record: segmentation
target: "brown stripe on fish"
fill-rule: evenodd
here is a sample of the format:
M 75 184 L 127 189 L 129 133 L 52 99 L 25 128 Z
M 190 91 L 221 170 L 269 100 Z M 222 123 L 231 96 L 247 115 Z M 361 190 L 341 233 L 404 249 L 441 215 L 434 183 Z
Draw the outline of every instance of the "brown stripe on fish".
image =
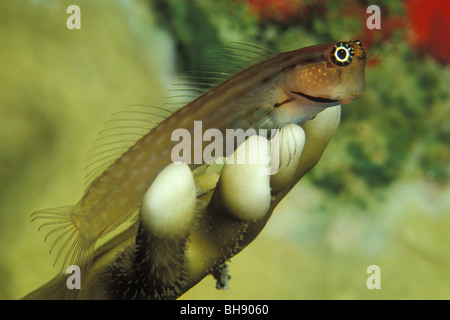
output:
M 294 101 L 294 98 L 288 98 L 278 103 L 276 103 L 272 106 L 275 108 L 277 108 L 287 103 Z
M 303 97 L 311 101 L 319 103 L 336 103 L 339 101 L 337 100 L 324 98 L 320 97 L 316 97 L 308 95 L 304 93 L 297 91 L 291 91 L 292 93 Z

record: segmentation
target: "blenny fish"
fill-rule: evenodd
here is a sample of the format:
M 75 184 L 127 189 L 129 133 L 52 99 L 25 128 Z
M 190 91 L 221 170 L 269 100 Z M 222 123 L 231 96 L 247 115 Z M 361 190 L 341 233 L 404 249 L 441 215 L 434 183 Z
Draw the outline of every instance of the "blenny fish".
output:
M 366 56 L 361 42 L 356 39 L 346 42 L 321 44 L 275 55 L 251 66 L 217 85 L 163 120 L 125 151 L 107 167 L 91 180 L 82 197 L 76 205 L 38 211 L 32 214 L 33 220 L 44 220 L 42 227 L 52 227 L 47 236 L 57 234 L 52 250 L 58 243 L 59 251 L 56 260 L 64 257 L 63 267 L 69 265 L 88 266 L 93 258 L 95 244 L 99 239 L 112 231 L 125 222 L 138 216 L 143 196 L 149 188 L 157 175 L 171 162 L 171 151 L 176 143 L 170 138 L 175 129 L 183 128 L 193 132 L 195 121 L 201 121 L 204 129 L 215 128 L 223 132 L 227 129 L 276 129 L 292 123 L 301 124 L 311 119 L 326 108 L 352 102 L 359 97 L 365 88 L 365 74 Z M 199 164 L 189 164 L 193 171 Z

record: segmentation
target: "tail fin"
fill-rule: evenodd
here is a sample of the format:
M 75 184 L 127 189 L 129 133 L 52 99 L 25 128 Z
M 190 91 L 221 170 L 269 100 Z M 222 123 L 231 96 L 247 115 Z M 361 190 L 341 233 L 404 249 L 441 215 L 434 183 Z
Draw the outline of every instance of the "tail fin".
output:
M 57 248 L 57 254 L 53 266 L 55 266 L 60 260 L 63 257 L 62 269 L 64 272 L 68 265 L 76 265 L 83 269 L 88 266 L 92 260 L 95 242 L 87 241 L 80 232 L 79 228 L 75 224 L 73 220 L 73 213 L 76 209 L 76 206 L 66 206 L 64 207 L 40 210 L 35 212 L 31 215 L 32 219 L 31 221 L 42 220 L 47 221 L 40 225 L 38 229 L 49 227 L 51 228 L 44 238 L 45 243 L 49 237 L 55 235 L 56 237 L 50 250 L 51 255 Z

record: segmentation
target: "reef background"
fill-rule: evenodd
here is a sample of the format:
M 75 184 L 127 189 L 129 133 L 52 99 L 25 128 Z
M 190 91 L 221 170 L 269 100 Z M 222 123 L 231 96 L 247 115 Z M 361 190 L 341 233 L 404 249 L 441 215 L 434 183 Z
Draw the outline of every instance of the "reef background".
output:
M 319 43 L 357 38 L 362 41 L 371 60 L 366 71 L 367 89 L 360 100 L 343 107 L 341 125 L 320 162 L 281 203 L 261 235 L 247 248 L 230 262 L 230 290 L 216 291 L 212 277 L 207 277 L 183 297 L 193 299 L 450 299 L 450 182 L 450 121 L 450 46 L 444 34 L 450 27 L 449 5 L 445 0 L 377 1 L 381 11 L 381 29 L 368 30 L 366 25 L 368 1 L 253 0 L 217 1 L 143 0 L 130 1 L 2 0 L 0 7 L 0 299 L 18 299 L 57 275 L 41 232 L 30 221 L 30 214 L 37 209 L 73 204 L 82 196 L 85 159 L 96 134 L 113 113 L 131 104 L 161 105 L 178 74 L 198 68 L 206 52 L 236 41 L 284 51 Z M 81 8 L 81 30 L 66 29 L 67 7 L 74 4 Z M 366 268 L 374 264 L 381 268 L 381 290 L 368 290 Z

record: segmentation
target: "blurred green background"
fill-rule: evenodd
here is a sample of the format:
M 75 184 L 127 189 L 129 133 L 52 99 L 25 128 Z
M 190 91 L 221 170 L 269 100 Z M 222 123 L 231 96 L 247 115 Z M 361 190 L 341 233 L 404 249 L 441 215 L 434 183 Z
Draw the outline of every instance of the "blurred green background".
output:
M 368 30 L 366 25 L 368 1 L 252 0 L 141 0 L 131 1 L 0 0 L 0 299 L 18 299 L 57 275 L 38 225 L 30 223 L 30 214 L 35 210 L 75 203 L 82 196 L 85 159 L 96 134 L 113 113 L 131 104 L 162 105 L 176 76 L 199 67 L 205 53 L 236 41 L 284 51 L 324 42 L 357 38 L 363 41 L 371 60 L 366 70 L 367 90 L 359 100 L 343 107 L 341 125 L 320 162 L 281 203 L 261 235 L 248 248 L 231 260 L 229 291 L 216 291 L 212 277 L 207 277 L 183 297 L 193 299 L 450 299 L 450 293 L 450 151 L 449 44 L 436 44 L 440 27 L 425 32 L 420 27 L 427 14 L 445 11 L 445 1 L 428 1 L 431 13 L 421 11 L 420 20 L 415 20 L 422 1 L 378 1 L 381 11 L 381 29 Z M 68 30 L 66 8 L 73 3 L 81 8 L 81 30 Z M 381 290 L 368 290 L 366 267 L 375 264 L 381 268 Z M 442 13 L 433 20 L 446 24 L 450 19 Z

